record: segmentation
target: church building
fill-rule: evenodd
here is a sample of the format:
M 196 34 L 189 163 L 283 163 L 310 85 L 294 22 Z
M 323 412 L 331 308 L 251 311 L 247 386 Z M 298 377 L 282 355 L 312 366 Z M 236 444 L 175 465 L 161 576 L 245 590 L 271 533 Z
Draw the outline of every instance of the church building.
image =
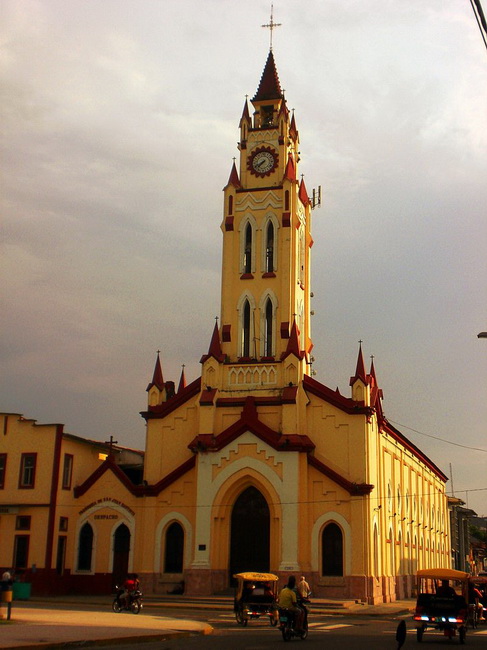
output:
M 148 405 L 142 415 L 147 425 L 143 480 L 136 482 L 123 473 L 112 452 L 73 486 L 66 546 L 66 568 L 72 589 L 108 589 L 114 572 L 137 571 L 145 593 L 164 593 L 183 582 L 186 595 L 207 595 L 222 592 L 231 585 L 233 574 L 245 570 L 277 573 L 283 583 L 290 574 L 305 574 L 315 596 L 360 599 L 368 603 L 386 602 L 410 595 L 415 569 L 450 565 L 450 536 L 444 473 L 382 415 L 382 396 L 373 362 L 367 371 L 360 345 L 347 396 L 317 381 L 311 374 L 311 295 L 312 201 L 299 171 L 300 141 L 295 117 L 288 109 L 271 48 L 255 94 L 244 105 L 239 124 L 238 160 L 232 166 L 223 196 L 221 314 L 201 363 L 201 376 L 187 385 L 183 372 L 178 386 L 164 378 L 159 353 L 148 389 Z

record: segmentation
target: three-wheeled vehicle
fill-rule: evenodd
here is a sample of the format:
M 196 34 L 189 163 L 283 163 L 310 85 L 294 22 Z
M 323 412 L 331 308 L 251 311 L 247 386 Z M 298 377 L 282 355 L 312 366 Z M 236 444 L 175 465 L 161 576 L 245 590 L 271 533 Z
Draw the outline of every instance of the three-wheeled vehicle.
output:
M 233 576 L 237 581 L 234 600 L 234 610 L 237 623 L 246 627 L 249 619 L 257 619 L 263 616 L 268 616 L 271 625 L 276 626 L 278 622 L 277 597 L 278 576 L 268 573 L 245 572 L 236 574 Z
M 439 567 L 438 569 L 425 569 L 417 571 L 417 601 L 413 619 L 416 623 L 417 642 L 421 642 L 427 628 L 441 629 L 450 640 L 458 632 L 459 640 L 461 644 L 465 643 L 467 629 L 468 607 L 467 602 L 469 573 Z

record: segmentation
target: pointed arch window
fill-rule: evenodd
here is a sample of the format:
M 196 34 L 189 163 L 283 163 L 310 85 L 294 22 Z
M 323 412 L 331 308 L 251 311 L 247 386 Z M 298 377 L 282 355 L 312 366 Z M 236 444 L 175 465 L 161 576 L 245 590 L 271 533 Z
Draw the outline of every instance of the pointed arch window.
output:
M 243 269 L 244 274 L 250 274 L 252 271 L 252 240 L 253 238 L 252 227 L 250 223 L 246 224 L 245 231 L 244 254 Z
M 249 301 L 245 300 L 243 307 L 242 314 L 242 357 L 250 357 L 250 353 L 251 325 L 251 310 Z
M 264 356 L 269 357 L 273 356 L 273 306 L 272 301 L 268 298 L 265 305 L 265 321 L 264 344 Z
M 183 573 L 184 533 L 182 526 L 177 522 L 173 522 L 167 530 L 165 547 L 164 570 L 165 573 Z
M 265 272 L 270 273 L 274 271 L 274 250 L 275 230 L 273 222 L 269 219 L 266 230 L 266 253 L 265 268 Z
M 78 558 L 77 565 L 77 569 L 81 571 L 91 571 L 92 562 L 93 540 L 93 531 L 92 527 L 89 523 L 85 523 L 82 527 L 79 534 Z

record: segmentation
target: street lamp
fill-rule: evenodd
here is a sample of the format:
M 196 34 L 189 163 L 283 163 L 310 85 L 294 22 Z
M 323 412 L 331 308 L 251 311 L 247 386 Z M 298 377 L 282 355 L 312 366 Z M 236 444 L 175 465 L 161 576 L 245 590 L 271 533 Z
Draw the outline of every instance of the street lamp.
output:
M 487 332 L 481 332 L 477 335 L 478 337 L 479 338 L 487 338 Z

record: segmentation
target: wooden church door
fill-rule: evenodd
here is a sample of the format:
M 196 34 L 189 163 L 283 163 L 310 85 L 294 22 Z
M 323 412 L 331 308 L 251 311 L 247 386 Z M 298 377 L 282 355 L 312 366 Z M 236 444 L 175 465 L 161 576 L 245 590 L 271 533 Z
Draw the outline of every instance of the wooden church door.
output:
M 235 503 L 231 514 L 230 565 L 230 581 L 233 585 L 232 575 L 244 571 L 269 572 L 270 568 L 270 514 L 268 505 L 262 494 L 254 487 L 249 487 L 240 494 Z

